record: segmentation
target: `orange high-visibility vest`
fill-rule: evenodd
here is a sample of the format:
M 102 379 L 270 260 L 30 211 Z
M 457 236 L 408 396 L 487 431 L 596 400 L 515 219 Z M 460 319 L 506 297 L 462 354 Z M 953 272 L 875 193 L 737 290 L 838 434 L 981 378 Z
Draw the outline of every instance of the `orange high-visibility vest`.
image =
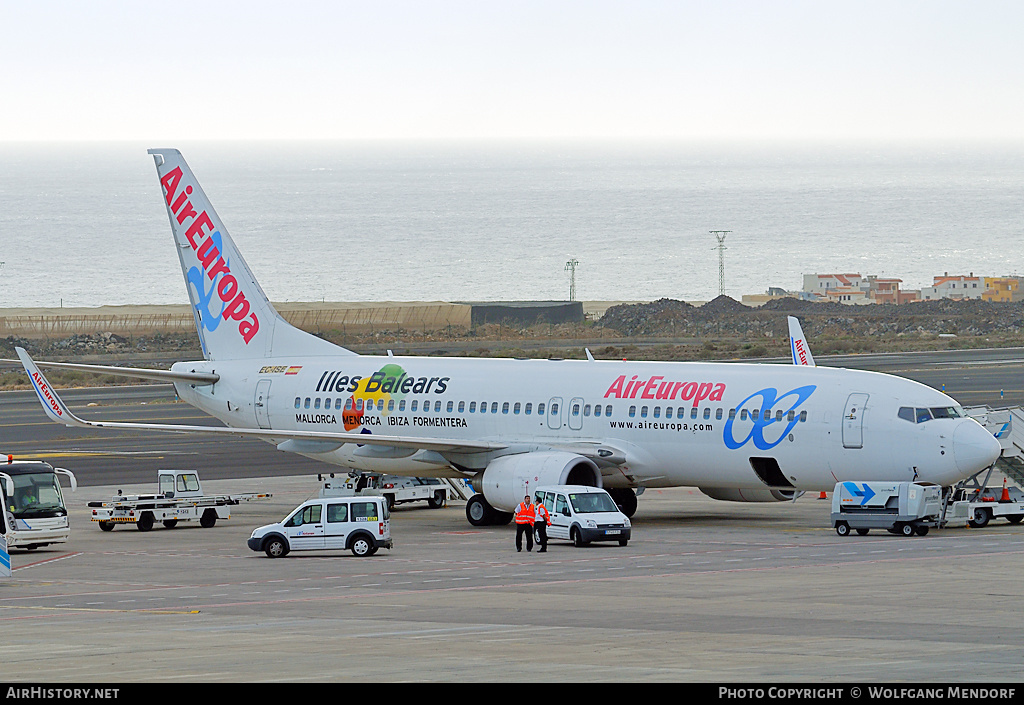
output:
M 535 522 L 543 522 L 550 525 L 550 515 L 546 507 L 542 504 L 536 504 L 536 513 Z
M 521 502 L 516 509 L 515 514 L 515 523 L 520 524 L 533 524 L 535 519 L 534 510 L 534 505 Z

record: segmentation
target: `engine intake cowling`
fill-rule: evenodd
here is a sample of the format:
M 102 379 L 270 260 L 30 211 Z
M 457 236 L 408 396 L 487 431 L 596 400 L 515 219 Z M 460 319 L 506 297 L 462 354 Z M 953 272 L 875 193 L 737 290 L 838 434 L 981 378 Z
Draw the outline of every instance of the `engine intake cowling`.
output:
M 530 494 L 533 488 L 542 485 L 570 484 L 597 487 L 603 487 L 600 470 L 592 460 L 577 454 L 559 451 L 540 451 L 502 456 L 489 463 L 480 479 L 474 483 L 492 507 L 507 512 L 512 512 L 526 494 Z
M 802 495 L 802 491 L 790 490 L 760 489 L 715 488 L 699 487 L 702 493 L 716 500 L 739 502 L 781 502 L 790 501 Z

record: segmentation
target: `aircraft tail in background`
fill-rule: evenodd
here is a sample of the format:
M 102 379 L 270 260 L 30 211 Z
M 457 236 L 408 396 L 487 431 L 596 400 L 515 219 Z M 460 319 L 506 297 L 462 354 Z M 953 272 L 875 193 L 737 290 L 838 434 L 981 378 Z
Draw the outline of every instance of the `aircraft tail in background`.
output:
M 800 366 L 805 366 L 814 367 L 815 364 L 800 324 L 797 318 L 790 316 L 788 318 L 789 332 L 789 339 L 793 364 Z
M 205 359 L 212 360 L 262 358 L 296 355 L 333 355 L 353 353 L 294 327 L 285 321 L 270 303 L 180 152 L 175 149 L 151 149 L 147 152 L 154 157 L 169 218 Z

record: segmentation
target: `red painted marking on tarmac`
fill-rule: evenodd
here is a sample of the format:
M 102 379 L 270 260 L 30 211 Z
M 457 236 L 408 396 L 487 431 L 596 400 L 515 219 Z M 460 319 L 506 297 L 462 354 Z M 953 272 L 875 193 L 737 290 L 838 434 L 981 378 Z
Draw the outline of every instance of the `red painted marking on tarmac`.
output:
M 45 559 L 21 566 L 16 567 L 12 567 L 12 572 L 36 566 L 82 555 L 83 555 L 83 552 L 77 552 L 69 554 Z

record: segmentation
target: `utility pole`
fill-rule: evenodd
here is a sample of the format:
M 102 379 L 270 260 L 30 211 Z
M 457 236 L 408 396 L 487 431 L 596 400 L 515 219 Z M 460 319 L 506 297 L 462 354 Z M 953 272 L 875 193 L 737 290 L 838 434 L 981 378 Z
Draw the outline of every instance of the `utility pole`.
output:
M 570 286 L 569 301 L 573 303 L 576 299 L 576 285 L 575 276 L 576 268 L 580 262 L 574 258 L 566 262 L 564 270 L 570 272 Z
M 716 237 L 718 244 L 716 248 L 719 253 L 719 296 L 724 295 L 724 263 L 725 239 L 727 234 L 731 233 L 731 231 L 723 230 L 718 231 L 709 231 Z

